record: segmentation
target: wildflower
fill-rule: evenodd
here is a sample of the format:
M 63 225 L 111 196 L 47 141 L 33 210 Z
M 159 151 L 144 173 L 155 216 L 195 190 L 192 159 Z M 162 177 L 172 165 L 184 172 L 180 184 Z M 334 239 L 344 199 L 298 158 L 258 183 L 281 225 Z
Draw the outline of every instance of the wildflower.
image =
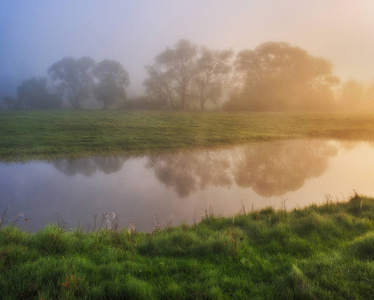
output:
M 130 225 L 128 229 L 128 231 L 131 235 L 132 234 L 136 233 L 136 230 L 135 223 L 134 223 L 130 224 Z

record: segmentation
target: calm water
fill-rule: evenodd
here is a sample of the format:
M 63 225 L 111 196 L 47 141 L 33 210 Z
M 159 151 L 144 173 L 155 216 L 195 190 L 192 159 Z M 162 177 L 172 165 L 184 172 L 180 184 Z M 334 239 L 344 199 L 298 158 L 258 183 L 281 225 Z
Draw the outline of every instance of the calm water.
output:
M 97 224 L 104 212 L 108 212 L 108 220 L 112 219 L 112 212 L 116 212 L 121 226 L 127 226 L 134 221 L 138 230 L 153 230 L 152 221 L 156 216 L 161 223 L 165 224 L 170 216 L 174 216 L 173 225 L 177 225 L 184 221 L 191 223 L 200 220 L 204 210 L 210 207 L 214 214 L 228 216 L 239 212 L 243 204 L 247 211 L 271 206 L 277 209 L 285 207 L 289 209 L 302 207 L 311 203 L 324 203 L 326 198 L 343 200 L 352 194 L 353 189 L 362 194 L 374 195 L 374 144 L 362 142 L 344 142 L 313 140 L 300 140 L 249 144 L 225 149 L 213 150 L 185 151 L 138 158 L 121 157 L 105 158 L 100 157 L 76 160 L 60 160 L 52 162 L 32 162 L 24 164 L 0 164 L 0 210 L 10 207 L 6 220 L 14 221 L 21 212 L 24 216 L 16 224 L 26 229 L 25 218 L 29 219 L 27 229 L 36 230 L 51 222 L 65 222 L 68 227 L 76 228 L 79 224 L 85 229 L 94 224 L 94 216 L 97 215 Z

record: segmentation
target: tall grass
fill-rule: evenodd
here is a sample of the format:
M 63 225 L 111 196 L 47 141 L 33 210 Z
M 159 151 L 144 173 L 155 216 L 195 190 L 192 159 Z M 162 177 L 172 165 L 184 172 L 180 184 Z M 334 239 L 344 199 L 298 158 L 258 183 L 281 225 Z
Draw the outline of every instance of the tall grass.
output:
M 191 226 L 185 225 L 155 230 L 151 233 L 137 232 L 135 226 L 123 229 L 99 227 L 93 232 L 67 231 L 56 225 L 51 225 L 36 233 L 27 233 L 14 226 L 5 226 L 0 229 L 0 293 L 4 299 L 72 299 L 76 298 L 103 299 L 256 299 L 374 299 L 374 200 L 356 195 L 349 202 L 336 204 L 328 203 L 321 206 L 311 206 L 304 209 L 287 212 L 283 210 L 277 211 L 270 208 L 255 212 L 239 214 L 232 218 L 219 217 L 209 214 L 199 223 Z

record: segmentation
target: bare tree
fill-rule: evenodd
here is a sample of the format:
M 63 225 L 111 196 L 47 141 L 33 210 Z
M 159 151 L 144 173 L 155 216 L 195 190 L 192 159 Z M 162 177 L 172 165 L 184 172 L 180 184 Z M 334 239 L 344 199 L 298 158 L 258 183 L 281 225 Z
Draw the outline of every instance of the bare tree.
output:
M 144 82 L 144 86 L 146 87 L 146 92 L 149 98 L 156 102 L 160 103 L 161 108 L 165 107 L 169 107 L 172 109 L 176 109 L 176 96 L 174 91 L 171 87 L 171 80 L 168 74 L 162 72 L 162 68 L 156 64 L 151 66 L 146 66 L 146 69 L 149 76 Z
M 197 61 L 197 71 L 193 79 L 193 82 L 196 95 L 199 99 L 201 111 L 205 109 L 205 104 L 210 101 L 215 103 L 219 99 L 222 93 L 222 89 L 228 77 L 231 67 L 230 60 L 233 54 L 231 50 L 219 51 L 209 50 L 203 46 L 200 51 L 200 56 Z
M 168 48 L 156 57 L 154 65 L 146 67 L 149 77 L 145 82 L 148 94 L 160 95 L 166 99 L 167 99 L 171 106 L 176 107 L 175 103 L 179 101 L 179 107 L 183 110 L 186 108 L 188 100 L 190 98 L 192 78 L 197 71 L 196 64 L 197 50 L 197 46 L 186 40 L 180 40 L 173 49 Z

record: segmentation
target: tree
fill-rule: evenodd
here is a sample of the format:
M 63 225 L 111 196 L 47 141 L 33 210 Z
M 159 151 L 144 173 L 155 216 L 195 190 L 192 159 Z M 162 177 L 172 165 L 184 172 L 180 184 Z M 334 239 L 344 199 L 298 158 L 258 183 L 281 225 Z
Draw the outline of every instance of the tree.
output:
M 285 42 L 267 42 L 259 46 L 253 50 L 245 50 L 238 53 L 235 63 L 235 68 L 241 82 L 240 93 L 235 95 L 226 105 L 227 110 L 233 107 L 248 110 L 277 110 L 281 111 L 294 110 L 312 110 L 325 109 L 333 105 L 333 101 L 331 87 L 339 82 L 338 78 L 332 75 L 332 64 L 325 59 L 309 55 L 306 51 L 298 47 L 294 47 Z
M 18 88 L 18 102 L 19 108 L 30 109 L 57 109 L 61 107 L 61 99 L 57 94 L 53 93 L 48 89 L 47 84 L 47 78 L 38 78 L 34 77 L 30 79 L 22 82 Z
M 144 83 L 147 89 L 147 93 L 152 97 L 160 96 L 168 100 L 172 108 L 176 107 L 176 102 L 179 102 L 179 106 L 183 111 L 186 107 L 188 101 L 191 97 L 191 85 L 193 76 L 195 75 L 197 70 L 196 66 L 197 46 L 186 40 L 180 40 L 173 49 L 168 48 L 156 57 L 154 65 L 146 67 L 149 77 Z
M 345 82 L 344 82 L 338 92 L 339 96 L 338 99 L 340 108 L 347 111 L 358 110 L 362 109 L 364 105 L 364 89 L 363 85 L 359 82 L 355 80 L 349 80 Z
M 148 97 L 144 96 L 140 96 L 138 97 L 126 98 L 125 100 L 119 103 L 117 107 L 120 109 L 129 110 L 157 110 L 166 108 L 166 104 L 162 100 L 156 99 L 152 99 Z
M 119 62 L 111 60 L 106 59 L 96 65 L 93 72 L 98 81 L 94 89 L 95 95 L 98 101 L 103 102 L 103 108 L 105 109 L 109 106 L 121 100 L 125 100 L 126 96 L 125 86 L 126 88 L 129 84 L 129 77 L 126 71 Z
M 48 69 L 48 73 L 53 81 L 58 82 L 57 88 L 58 94 L 63 98 L 68 100 L 74 109 L 81 109 L 81 102 L 88 98 L 92 91 L 94 83 L 92 73 L 95 63 L 90 57 L 83 57 L 79 59 L 75 59 L 70 57 L 66 57 L 54 64 Z
M 374 104 L 374 82 L 372 82 L 369 86 L 366 91 L 365 98 L 367 106 L 368 109 L 373 110 Z
M 17 100 L 13 97 L 8 96 L 4 96 L 2 99 L 2 103 L 6 106 L 8 110 L 12 109 L 16 107 Z
M 330 110 L 335 107 L 333 87 L 340 84 L 340 79 L 336 76 L 332 74 L 332 63 L 323 58 L 310 56 L 306 66 L 306 75 L 303 80 L 300 81 L 299 88 L 299 100 L 298 109 L 307 111 L 314 110 Z
M 193 82 L 196 94 L 199 100 L 201 110 L 205 110 L 205 104 L 209 101 L 216 102 L 222 94 L 222 89 L 231 69 L 230 60 L 233 54 L 231 50 L 219 51 L 215 51 L 202 47 L 200 51 L 200 56 L 197 61 L 197 72 L 193 79 Z
M 146 88 L 147 99 L 148 98 L 155 102 L 159 103 L 161 109 L 165 107 L 169 107 L 172 109 L 176 109 L 176 96 L 174 92 L 171 87 L 171 81 L 168 74 L 164 73 L 162 75 L 161 67 L 157 65 L 151 66 L 146 66 L 146 69 L 149 76 L 143 83 Z

